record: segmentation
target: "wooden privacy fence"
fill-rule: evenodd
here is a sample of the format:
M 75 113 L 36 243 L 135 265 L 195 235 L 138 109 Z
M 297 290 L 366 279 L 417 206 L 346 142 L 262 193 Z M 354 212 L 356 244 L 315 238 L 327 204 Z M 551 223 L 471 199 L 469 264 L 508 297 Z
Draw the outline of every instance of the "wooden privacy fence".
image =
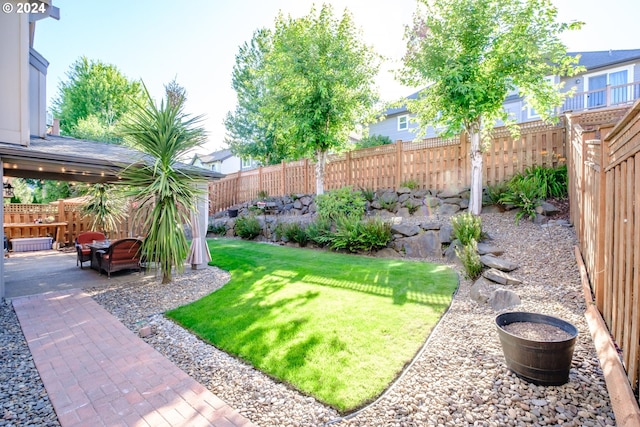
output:
M 337 155 L 330 155 L 325 169 L 325 189 L 330 190 L 348 185 L 375 190 L 382 188 L 399 188 L 403 182 L 414 181 L 420 188 L 440 190 L 447 188 L 463 188 L 470 185 L 470 143 L 465 136 L 453 139 L 431 138 L 416 142 L 403 142 L 351 151 Z M 522 124 L 520 138 L 513 139 L 506 128 L 496 128 L 490 147 L 484 157 L 484 168 L 483 181 L 485 185 L 493 185 L 508 179 L 528 166 L 537 165 L 555 167 L 564 163 L 566 159 L 564 126 L 546 125 L 539 121 Z M 261 191 L 273 197 L 296 193 L 315 194 L 315 165 L 308 160 L 299 160 L 232 174 L 218 181 L 209 184 L 210 214 L 256 198 Z
M 9 240 L 13 238 L 38 237 L 52 237 L 58 244 L 65 245 L 73 244 L 78 234 L 85 231 L 90 231 L 91 218 L 82 216 L 82 204 L 65 202 L 65 200 L 60 200 L 49 204 L 4 204 L 4 227 L 5 235 Z M 118 239 L 140 234 L 130 222 L 129 217 L 118 226 L 118 231 L 109 233 L 109 238 Z
M 629 381 L 637 396 L 639 391 L 640 359 L 640 101 L 630 109 L 602 111 L 598 120 L 594 114 L 577 115 L 568 119 L 567 125 L 571 140 L 568 164 L 569 169 L 571 218 L 575 226 L 581 252 L 597 307 L 614 339 L 622 351 L 622 359 Z M 599 121 L 602 125 L 594 126 Z

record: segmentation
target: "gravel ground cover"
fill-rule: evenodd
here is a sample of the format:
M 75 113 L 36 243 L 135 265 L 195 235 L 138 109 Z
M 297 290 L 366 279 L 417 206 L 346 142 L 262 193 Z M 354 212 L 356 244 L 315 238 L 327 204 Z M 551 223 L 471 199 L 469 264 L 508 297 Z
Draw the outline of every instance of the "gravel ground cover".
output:
M 156 332 L 144 339 L 189 374 L 252 421 L 261 426 L 311 426 L 334 425 L 365 426 L 541 426 L 546 425 L 591 426 L 616 425 L 601 370 L 583 313 L 585 309 L 577 266 L 573 254 L 575 235 L 572 228 L 556 226 L 546 228 L 524 221 L 516 227 L 512 213 L 482 214 L 483 226 L 495 244 L 505 250 L 504 258 L 518 263 L 520 267 L 511 273 L 524 284 L 510 288 L 519 294 L 522 304 L 518 309 L 557 316 L 574 324 L 579 330 L 569 382 L 563 386 L 549 387 L 535 386 L 519 379 L 506 368 L 494 322 L 496 313 L 487 306 L 479 305 L 469 298 L 470 282 L 461 278 L 459 289 L 449 310 L 431 335 L 423 350 L 387 392 L 374 403 L 353 414 L 344 416 L 257 371 L 251 367 L 205 343 L 163 317 L 162 312 L 196 299 L 224 285 L 229 277 L 227 273 L 215 268 L 193 271 L 177 277 L 171 286 L 162 286 L 155 280 L 119 285 L 90 292 L 96 300 L 134 331 L 148 324 Z M 20 387 L 43 391 L 37 372 L 20 376 Z M 3 330 L 14 328 L 17 321 L 9 306 L 2 305 Z M 16 398 L 22 407 L 30 407 L 43 398 L 42 392 Z M 0 379 L 15 373 L 13 364 L 0 363 Z M 12 357 L 31 359 L 25 343 Z M 25 341 L 17 332 L 8 341 Z M 9 393 L 13 395 L 18 386 L 14 382 Z M 0 408 L 8 406 L 3 396 Z

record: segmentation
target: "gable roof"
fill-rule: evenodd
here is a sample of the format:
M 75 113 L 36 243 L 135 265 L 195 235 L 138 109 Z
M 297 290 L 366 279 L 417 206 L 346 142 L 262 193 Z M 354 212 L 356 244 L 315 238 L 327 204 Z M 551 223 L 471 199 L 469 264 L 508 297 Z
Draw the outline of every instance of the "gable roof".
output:
M 191 163 L 193 165 L 197 157 L 203 163 L 212 163 L 218 161 L 223 161 L 233 156 L 230 149 L 225 149 L 214 152 L 207 155 L 200 155 L 198 154 L 194 155 L 194 158 Z
M 577 52 L 567 52 L 568 55 L 573 56 L 580 55 L 579 64 L 583 66 L 588 70 L 609 66 L 635 60 L 640 60 L 640 49 L 631 49 L 629 50 L 615 50 L 599 51 Z

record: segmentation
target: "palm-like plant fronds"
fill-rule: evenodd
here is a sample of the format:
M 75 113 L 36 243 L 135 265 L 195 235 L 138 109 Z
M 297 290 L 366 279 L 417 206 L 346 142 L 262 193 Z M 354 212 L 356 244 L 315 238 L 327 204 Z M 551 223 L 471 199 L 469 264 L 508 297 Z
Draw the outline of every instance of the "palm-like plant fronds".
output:
M 91 221 L 90 226 L 92 230 L 101 231 L 107 235 L 113 231 L 117 231 L 119 223 L 126 218 L 126 200 L 121 193 L 115 190 L 114 186 L 110 184 L 97 183 L 89 187 L 87 194 L 88 200 L 82 207 L 82 215 L 91 217 Z
M 142 165 L 133 163 L 122 172 L 122 183 L 131 187 L 129 194 L 133 196 L 138 205 L 135 219 L 141 221 L 147 233 L 142 246 L 143 253 L 147 260 L 158 265 L 162 273 L 162 283 L 168 283 L 172 280 L 171 273 L 173 266 L 179 273 L 183 270 L 188 251 L 188 244 L 182 224 L 189 223 L 189 212 L 194 209 L 198 192 L 195 186 L 198 181 L 176 168 L 176 164 L 179 158 L 190 150 L 202 144 L 205 139 L 204 129 L 200 126 L 201 116 L 191 117 L 183 112 L 185 98 L 170 101 L 169 96 L 157 106 L 147 90 L 145 86 L 146 105 L 139 105 L 130 118 L 122 127 L 125 140 L 135 148 L 149 155 L 152 160 Z

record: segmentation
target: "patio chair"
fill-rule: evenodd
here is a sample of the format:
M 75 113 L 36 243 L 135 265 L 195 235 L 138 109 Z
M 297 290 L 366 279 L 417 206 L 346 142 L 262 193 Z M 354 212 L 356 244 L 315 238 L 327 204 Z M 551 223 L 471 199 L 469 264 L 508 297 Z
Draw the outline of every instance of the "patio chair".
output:
M 75 245 L 77 252 L 77 264 L 83 269 L 83 262 L 91 261 L 91 251 L 85 245 L 94 241 L 102 241 L 106 240 L 106 236 L 100 232 L 89 231 L 81 233 L 77 236 L 75 241 Z
M 112 272 L 128 269 L 142 270 L 141 261 L 141 250 L 142 240 L 134 238 L 127 238 L 115 241 L 106 249 L 97 251 L 98 260 L 99 260 L 100 271 L 104 270 L 109 278 Z

